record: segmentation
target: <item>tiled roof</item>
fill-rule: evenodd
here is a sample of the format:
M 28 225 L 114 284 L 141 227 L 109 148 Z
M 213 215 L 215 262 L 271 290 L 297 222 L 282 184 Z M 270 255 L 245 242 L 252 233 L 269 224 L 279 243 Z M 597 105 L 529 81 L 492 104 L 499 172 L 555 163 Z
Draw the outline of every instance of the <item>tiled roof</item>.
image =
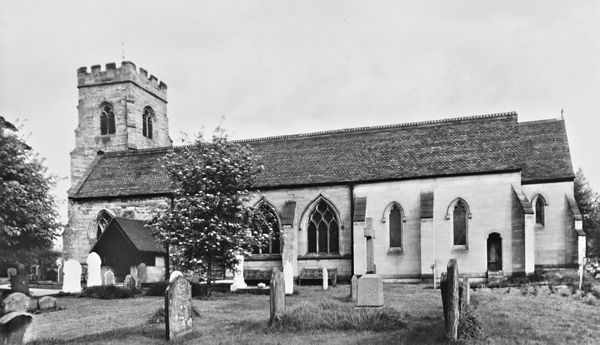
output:
M 522 183 L 542 182 L 545 180 L 555 180 L 575 177 L 573 170 L 564 120 L 560 120 L 545 120 L 519 123 L 519 134 L 521 146 L 520 150 L 522 158 Z
M 560 121 L 546 121 L 518 124 L 516 112 L 504 113 L 416 123 L 349 129 L 238 141 L 252 147 L 260 157 L 265 169 L 255 180 L 255 187 L 260 189 L 294 186 L 376 181 L 508 171 L 517 171 L 524 167 L 524 176 L 529 180 L 541 180 L 573 176 L 564 123 Z M 71 198 L 117 197 L 131 195 L 150 195 L 170 192 L 170 185 L 168 176 L 162 167 L 161 160 L 170 149 L 164 148 L 146 150 L 105 153 L 92 168 L 82 185 L 71 194 Z M 523 154 L 524 143 L 532 147 Z M 548 143 L 553 149 L 545 149 L 542 143 Z M 556 150 L 562 154 L 553 162 Z M 537 166 L 540 161 L 543 167 Z
M 132 242 L 139 251 L 154 252 L 165 252 L 164 248 L 158 245 L 158 244 L 152 235 L 151 229 L 145 228 L 145 221 L 133 219 L 115 217 L 114 220 Z

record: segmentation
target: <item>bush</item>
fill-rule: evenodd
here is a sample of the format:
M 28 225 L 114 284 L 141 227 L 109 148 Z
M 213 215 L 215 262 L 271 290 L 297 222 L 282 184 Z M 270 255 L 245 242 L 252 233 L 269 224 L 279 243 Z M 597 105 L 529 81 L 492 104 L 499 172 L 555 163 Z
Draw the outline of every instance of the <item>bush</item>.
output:
M 282 315 L 275 319 L 271 327 L 273 330 L 297 332 L 321 330 L 335 330 L 374 331 L 376 332 L 402 329 L 406 327 L 406 322 L 402 320 L 402 316 L 399 311 L 392 308 L 386 307 L 379 309 L 355 309 L 353 305 L 347 305 L 336 303 L 329 301 L 324 301 L 318 304 L 313 304 L 306 302 L 302 303 L 291 309 L 285 311 Z
M 120 287 L 112 285 L 107 285 L 105 286 L 98 286 L 88 287 L 84 289 L 80 296 L 80 297 L 84 297 L 102 299 L 117 299 L 130 298 L 135 296 L 136 292 L 130 292 Z
M 484 337 L 483 328 L 481 323 L 477 317 L 468 308 L 461 316 L 459 319 L 458 332 L 458 339 L 463 340 L 474 340 L 479 339 Z

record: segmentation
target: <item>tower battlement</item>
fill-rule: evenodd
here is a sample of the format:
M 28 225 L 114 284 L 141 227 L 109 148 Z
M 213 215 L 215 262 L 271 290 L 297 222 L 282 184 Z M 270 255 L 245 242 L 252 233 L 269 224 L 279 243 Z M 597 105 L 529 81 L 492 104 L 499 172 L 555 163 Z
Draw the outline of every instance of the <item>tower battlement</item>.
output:
M 106 63 L 104 71 L 101 65 L 92 65 L 90 73 L 86 66 L 78 68 L 77 72 L 78 82 L 78 88 L 97 86 L 105 84 L 111 84 L 129 82 L 136 84 L 147 91 L 166 101 L 167 97 L 167 86 L 163 81 L 159 81 L 157 77 L 148 74 L 148 71 L 140 67 L 139 70 L 133 62 L 127 61 L 123 61 L 120 67 L 117 67 L 116 63 Z

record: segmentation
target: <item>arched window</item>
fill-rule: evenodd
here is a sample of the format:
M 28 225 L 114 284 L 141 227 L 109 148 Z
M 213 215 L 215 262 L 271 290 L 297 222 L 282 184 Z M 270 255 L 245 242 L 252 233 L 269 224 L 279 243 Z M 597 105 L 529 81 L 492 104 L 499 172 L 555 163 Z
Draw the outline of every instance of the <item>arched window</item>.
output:
M 454 208 L 453 213 L 453 244 L 456 246 L 467 246 L 467 228 L 468 212 L 468 208 L 462 200 L 458 200 Z
M 545 209 L 546 203 L 542 196 L 538 195 L 536 199 L 535 208 L 535 214 L 536 224 L 539 224 L 543 226 L 545 225 Z
M 148 106 L 144 108 L 143 115 L 143 135 L 148 138 L 152 139 L 153 135 L 153 122 L 154 112 L 152 108 Z
M 258 210 L 263 216 L 260 227 L 260 231 L 264 234 L 269 234 L 269 225 L 271 226 L 272 232 L 270 236 L 270 240 L 262 247 L 255 247 L 253 250 L 253 254 L 281 254 L 280 228 L 278 220 L 273 209 L 266 203 L 262 203 L 258 208 Z
M 101 107 L 100 123 L 100 127 L 101 135 L 114 134 L 115 132 L 115 117 L 113 108 L 109 103 L 104 103 Z
M 104 210 L 103 210 L 98 213 L 98 214 L 96 218 L 96 238 L 99 238 L 102 234 L 113 217 L 108 211 Z
M 389 217 L 389 227 L 390 243 L 390 247 L 395 248 L 402 248 L 402 213 L 400 208 L 395 202 L 390 210 Z
M 316 206 L 310 215 L 308 222 L 308 253 L 339 253 L 339 223 L 333 209 L 325 200 L 321 199 Z

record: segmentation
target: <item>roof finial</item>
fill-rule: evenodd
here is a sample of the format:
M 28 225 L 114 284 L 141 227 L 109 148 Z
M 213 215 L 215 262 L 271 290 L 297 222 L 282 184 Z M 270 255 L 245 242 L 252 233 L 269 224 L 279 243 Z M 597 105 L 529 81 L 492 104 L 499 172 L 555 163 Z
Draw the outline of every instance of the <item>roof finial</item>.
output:
M 564 120 L 564 110 L 565 109 L 561 108 L 561 119 Z

